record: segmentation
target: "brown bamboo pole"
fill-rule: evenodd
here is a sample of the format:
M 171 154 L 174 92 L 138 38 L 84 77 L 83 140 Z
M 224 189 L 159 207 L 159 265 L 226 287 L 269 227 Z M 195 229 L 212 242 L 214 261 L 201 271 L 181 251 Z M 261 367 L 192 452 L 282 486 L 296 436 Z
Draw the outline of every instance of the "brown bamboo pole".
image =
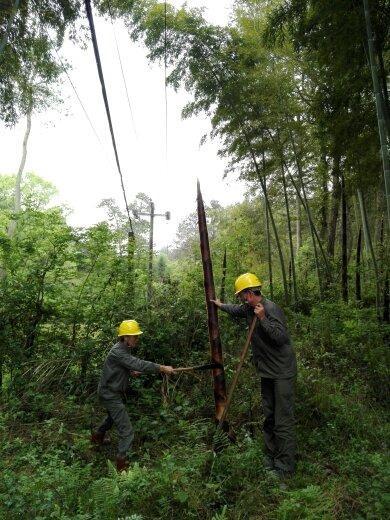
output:
M 200 240 L 200 245 L 202 260 L 204 279 L 204 285 L 208 318 L 208 326 L 211 358 L 211 362 L 219 364 L 221 368 L 214 368 L 212 371 L 214 390 L 215 410 L 215 419 L 218 423 L 222 416 L 226 403 L 226 386 L 223 362 L 223 358 L 221 341 L 218 320 L 217 308 L 211 300 L 215 300 L 216 298 L 208 234 L 204 205 L 199 181 L 197 183 L 197 199 L 198 221 Z
M 257 322 L 257 316 L 254 316 L 247 337 L 245 344 L 240 356 L 240 359 L 235 372 L 234 377 L 230 386 L 225 408 L 224 407 L 223 413 L 220 419 L 220 424 L 224 424 L 223 423 L 226 418 L 232 400 L 233 394 L 237 384 L 239 376 L 247 354 L 252 336 Z

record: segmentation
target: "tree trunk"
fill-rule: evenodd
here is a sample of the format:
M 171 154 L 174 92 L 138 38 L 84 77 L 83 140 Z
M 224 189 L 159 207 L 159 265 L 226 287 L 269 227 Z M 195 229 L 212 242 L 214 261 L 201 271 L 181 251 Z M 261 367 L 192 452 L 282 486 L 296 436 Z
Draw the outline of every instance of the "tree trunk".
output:
M 32 105 L 30 105 L 26 115 L 27 120 L 27 124 L 24 136 L 22 148 L 22 156 L 16 178 L 14 196 L 14 212 L 16 216 L 21 210 L 21 183 L 27 156 L 27 146 L 31 128 Z M 8 227 L 8 237 L 12 238 L 16 230 L 16 220 L 11 220 Z
M 341 195 L 340 174 L 340 158 L 336 157 L 334 160 L 334 164 L 332 170 L 333 183 L 332 192 L 332 203 L 330 219 L 329 225 L 329 229 L 327 251 L 329 257 L 334 259 L 334 254 L 336 235 Z
M 324 251 L 321 240 L 315 226 L 306 192 L 303 176 L 303 172 L 299 155 L 297 151 L 295 141 L 292 132 L 290 132 L 291 140 L 292 145 L 299 178 L 303 196 L 303 200 L 301 200 L 306 211 L 313 242 L 314 253 L 316 258 L 317 271 L 319 275 L 319 283 L 321 286 L 321 279 L 319 267 L 318 256 L 316 244 L 316 239 L 323 259 L 326 271 L 327 280 L 330 281 L 331 275 L 328 259 Z M 290 172 L 289 176 L 298 195 L 301 199 L 301 195 Z M 284 163 L 286 164 L 283 158 Z
M 294 255 L 293 241 L 292 237 L 291 222 L 289 206 L 285 176 L 283 164 L 283 160 L 281 166 L 283 189 L 286 209 L 287 223 L 289 241 L 290 253 L 291 272 L 294 298 L 293 299 L 295 305 L 298 300 L 298 293 L 297 288 Z
M 362 300 L 361 287 L 361 257 L 362 235 L 362 229 L 360 225 L 359 227 L 358 238 L 357 243 L 356 254 L 356 258 L 355 281 L 355 287 L 356 301 L 359 302 Z
M 296 208 L 297 212 L 296 231 L 296 254 L 298 254 L 299 250 L 300 250 L 302 238 L 301 225 L 301 206 L 300 201 L 298 196 L 296 196 Z
M 322 159 L 323 166 L 323 170 L 321 172 L 321 194 L 320 217 L 320 235 L 321 241 L 324 241 L 327 235 L 328 225 L 327 219 L 328 203 L 329 195 L 327 174 L 328 170 L 328 165 L 324 156 Z
M 342 298 L 344 302 L 348 302 L 348 262 L 347 239 L 347 206 L 345 186 L 345 178 L 343 174 L 341 176 L 341 194 L 342 216 L 342 222 L 341 220 L 342 228 L 341 232 L 342 258 L 342 270 L 341 274 L 342 294 Z
M 390 323 L 390 298 L 389 277 L 389 271 L 388 272 L 387 270 L 384 284 L 384 288 L 383 309 L 383 319 L 384 323 Z
M 380 319 L 380 291 L 379 272 L 375 254 L 374 249 L 372 243 L 370 230 L 368 224 L 368 220 L 363 197 L 361 192 L 359 189 L 357 190 L 360 209 L 363 228 L 365 245 L 371 257 L 374 270 L 375 279 L 376 285 L 376 307 L 378 319 Z
M 380 234 L 379 249 L 379 273 L 380 279 L 383 285 L 383 319 L 384 323 L 390 323 L 390 318 L 389 285 L 389 270 L 388 266 L 386 262 L 386 254 L 388 258 L 388 251 L 386 247 L 385 249 L 385 244 L 384 240 L 385 234 L 384 217 L 382 215 L 381 224 Z
M 226 282 L 227 262 L 227 251 L 225 246 L 222 268 L 222 278 L 221 282 L 220 299 L 223 303 L 225 300 L 225 292 Z
M 267 258 L 268 262 L 269 282 L 270 295 L 272 302 L 274 298 L 273 291 L 273 276 L 272 259 L 271 242 L 269 220 L 269 215 L 268 206 L 266 201 L 267 195 L 267 182 L 265 177 L 264 180 L 264 189 L 265 197 L 264 201 L 265 215 L 266 225 L 267 247 Z M 263 150 L 262 154 L 263 172 L 265 172 L 265 155 Z
M 290 171 L 289 176 L 299 198 L 305 210 L 307 217 L 313 245 L 313 251 L 315 259 L 320 301 L 324 300 L 323 299 L 322 276 L 319 261 L 316 240 L 317 238 L 325 264 L 327 275 L 329 278 L 329 271 L 326 257 L 325 255 L 313 221 L 303 179 L 303 174 L 293 135 L 290 131 L 291 142 L 293 147 L 295 161 L 300 183 L 300 188 L 297 185 Z M 301 196 L 300 189 L 302 189 L 302 194 Z M 283 160 L 285 164 L 284 158 Z
M 384 112 L 385 123 L 388 139 L 390 139 L 390 104 L 388 91 L 387 84 L 387 76 L 384 64 L 382 49 L 377 49 L 377 53 L 379 65 L 379 72 L 380 78 Z

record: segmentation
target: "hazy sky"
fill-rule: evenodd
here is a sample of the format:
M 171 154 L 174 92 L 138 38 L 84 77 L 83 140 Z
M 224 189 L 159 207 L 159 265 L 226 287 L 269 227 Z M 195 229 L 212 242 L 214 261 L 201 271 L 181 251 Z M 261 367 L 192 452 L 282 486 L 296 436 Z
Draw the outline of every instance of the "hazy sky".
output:
M 200 179 L 205 201 L 218 200 L 223 204 L 241 200 L 245 187 L 232 178 L 227 181 L 222 179 L 225 163 L 217 157 L 217 143 L 209 142 L 202 146 L 198 145 L 201 137 L 210 130 L 210 122 L 204 118 L 181 119 L 181 110 L 189 96 L 184 92 L 176 93 L 168 89 L 168 161 L 165 152 L 165 123 L 164 72 L 162 67 L 148 64 L 145 49 L 131 41 L 121 22 L 116 22 L 115 26 L 134 116 L 135 130 L 132 124 L 117 56 L 113 30 L 109 22 L 94 17 L 113 122 L 128 199 L 132 201 L 138 192 L 145 192 L 154 200 L 157 212 L 171 211 L 172 220 L 156 219 L 155 240 L 157 247 L 162 247 L 174 241 L 177 224 L 189 213 L 195 209 L 196 177 Z M 123 210 L 124 205 L 114 158 L 92 47 L 83 51 L 68 41 L 60 53 L 72 66 L 70 75 L 100 138 L 101 144 L 95 136 L 65 76 L 60 89 L 63 104 L 60 110 L 54 110 L 34 116 L 28 149 L 26 171 L 32 171 L 53 183 L 60 192 L 56 202 L 67 204 L 73 210 L 68 220 L 71 225 L 87 226 L 105 219 L 105 213 L 96 207 L 103 198 L 115 198 Z M 11 129 L 0 126 L 1 157 L 0 173 L 15 173 L 19 164 L 25 121 Z M 188 0 L 187 6 L 206 6 L 206 17 L 214 23 L 226 24 L 230 15 L 233 0 L 208 1 L 204 0 Z M 175 5 L 181 5 L 182 1 L 174 0 Z

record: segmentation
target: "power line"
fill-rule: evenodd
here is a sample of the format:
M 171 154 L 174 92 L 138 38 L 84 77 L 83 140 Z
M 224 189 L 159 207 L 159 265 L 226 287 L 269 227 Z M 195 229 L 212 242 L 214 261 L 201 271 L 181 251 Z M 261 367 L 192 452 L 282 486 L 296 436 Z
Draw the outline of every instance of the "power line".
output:
M 93 17 L 90 0 L 85 0 L 85 4 L 87 16 L 90 28 L 91 35 L 94 51 L 96 64 L 101 85 L 103 98 L 112 141 L 117 167 L 120 178 L 122 191 L 129 223 L 130 233 L 134 235 L 131 217 L 127 201 L 126 193 L 120 164 L 113 127 L 105 84 L 101 63 Z
M 124 72 L 121 56 L 120 52 L 114 24 L 113 19 L 111 5 L 110 1 L 108 1 L 108 9 L 111 23 L 113 30 L 114 37 L 116 46 L 118 58 L 121 70 L 122 77 L 125 89 L 128 104 L 131 117 L 132 124 L 135 136 L 138 138 L 136 130 L 135 122 L 132 108 L 131 103 Z
M 93 132 L 98 140 L 100 145 L 102 145 L 102 142 L 93 124 L 83 103 L 73 82 L 67 70 L 65 65 L 62 60 L 56 48 L 55 49 L 60 65 L 66 75 L 69 82 L 78 100 L 87 119 Z

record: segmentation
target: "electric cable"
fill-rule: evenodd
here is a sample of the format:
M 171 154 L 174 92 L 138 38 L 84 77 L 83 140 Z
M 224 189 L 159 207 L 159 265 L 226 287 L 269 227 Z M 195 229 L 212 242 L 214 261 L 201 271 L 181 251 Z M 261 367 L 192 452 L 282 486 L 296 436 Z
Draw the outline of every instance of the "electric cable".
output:
M 91 34 L 96 63 L 98 71 L 106 113 L 109 126 L 118 172 L 120 177 L 121 187 L 125 204 L 129 225 L 131 235 L 134 236 L 134 232 L 127 199 L 122 172 L 119 159 L 110 111 L 107 94 L 100 57 L 96 34 L 90 0 L 85 0 L 85 6 Z
M 102 145 L 102 142 L 95 128 L 83 103 L 73 82 L 67 70 L 65 65 L 62 60 L 56 48 L 54 47 L 61 67 L 67 78 L 76 96 L 85 115 L 89 123 L 91 128 L 97 139 L 100 145 Z
M 129 109 L 133 128 L 135 136 L 138 139 L 133 111 L 128 90 L 127 83 L 125 77 L 124 70 L 121 57 L 119 46 L 116 34 L 115 25 L 113 19 L 111 6 L 111 2 L 108 0 L 108 8 L 111 24 L 113 29 L 113 33 L 115 41 L 117 53 L 121 71 L 123 81 L 127 99 Z

